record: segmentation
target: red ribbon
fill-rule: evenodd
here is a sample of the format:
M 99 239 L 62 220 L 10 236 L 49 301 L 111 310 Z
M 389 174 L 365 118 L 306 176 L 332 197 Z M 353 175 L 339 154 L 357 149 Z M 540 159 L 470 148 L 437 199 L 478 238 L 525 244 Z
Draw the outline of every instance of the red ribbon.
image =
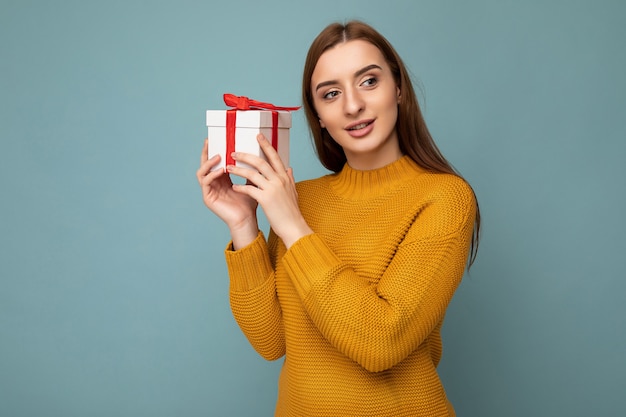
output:
M 267 110 L 272 111 L 272 132 L 271 143 L 275 150 L 278 146 L 278 111 L 296 111 L 301 107 L 288 107 L 276 106 L 270 103 L 266 103 L 250 99 L 244 96 L 237 96 L 230 94 L 224 94 L 223 98 L 226 105 L 233 108 L 228 110 L 226 116 L 226 165 L 234 165 L 235 161 L 232 159 L 231 155 L 235 148 L 236 111 L 259 110 Z

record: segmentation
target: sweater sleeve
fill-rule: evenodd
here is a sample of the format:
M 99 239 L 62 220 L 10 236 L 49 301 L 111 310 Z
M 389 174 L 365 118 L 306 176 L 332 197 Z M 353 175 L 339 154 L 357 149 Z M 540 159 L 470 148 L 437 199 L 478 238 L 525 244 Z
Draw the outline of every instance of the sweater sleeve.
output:
M 234 317 L 243 332 L 255 350 L 263 357 L 268 360 L 275 360 L 283 356 L 285 352 L 285 344 L 281 309 L 277 298 L 274 277 L 274 269 L 269 254 L 267 244 L 261 231 L 257 238 L 247 246 L 236 251 L 232 249 L 232 243 L 227 246 L 225 253 L 230 279 L 230 305 Z
M 378 282 L 361 277 L 346 263 L 341 260 L 318 234 L 306 236 L 295 243 L 284 256 L 283 262 L 310 317 L 325 337 L 339 350 L 369 371 L 377 372 L 389 369 L 404 359 L 421 345 L 443 319 L 447 307 L 464 274 L 473 227 L 476 204 L 469 186 L 463 194 L 452 200 L 445 198 L 434 201 L 416 214 L 413 223 Z

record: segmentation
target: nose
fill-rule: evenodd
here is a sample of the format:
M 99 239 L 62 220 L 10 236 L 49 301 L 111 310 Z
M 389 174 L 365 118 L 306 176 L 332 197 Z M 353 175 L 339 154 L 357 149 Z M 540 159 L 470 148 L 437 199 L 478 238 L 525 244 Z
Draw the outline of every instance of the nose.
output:
M 359 114 L 364 108 L 365 104 L 359 92 L 355 89 L 349 89 L 344 92 L 344 113 L 348 116 L 355 116 Z

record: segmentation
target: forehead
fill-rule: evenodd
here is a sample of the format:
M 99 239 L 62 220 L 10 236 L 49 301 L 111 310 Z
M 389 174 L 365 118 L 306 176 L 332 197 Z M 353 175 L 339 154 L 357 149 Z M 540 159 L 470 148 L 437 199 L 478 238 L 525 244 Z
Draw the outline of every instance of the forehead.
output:
M 338 44 L 324 52 L 318 60 L 311 77 L 313 81 L 323 81 L 327 79 L 336 79 L 353 76 L 355 72 L 363 68 L 368 65 L 376 64 L 384 69 L 389 68 L 380 50 L 374 45 L 369 42 L 362 40 L 352 40 Z

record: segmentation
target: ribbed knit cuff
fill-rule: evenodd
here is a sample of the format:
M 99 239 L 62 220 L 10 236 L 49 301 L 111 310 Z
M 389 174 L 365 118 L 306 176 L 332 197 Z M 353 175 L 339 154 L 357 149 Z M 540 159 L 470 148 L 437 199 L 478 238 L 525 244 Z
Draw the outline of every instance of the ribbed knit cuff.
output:
M 272 268 L 266 241 L 262 232 L 260 230 L 255 240 L 248 245 L 238 250 L 233 250 L 232 241 L 228 244 L 225 250 L 225 256 L 231 283 L 231 289 L 238 292 L 247 291 L 262 285 L 272 272 Z
M 294 243 L 286 253 L 282 260 L 285 266 L 286 271 L 291 278 L 298 292 L 303 299 L 307 296 L 313 285 L 318 284 L 329 276 L 329 272 L 335 270 L 340 267 L 341 261 L 330 249 L 324 241 L 316 234 L 311 234 L 303 237 Z

